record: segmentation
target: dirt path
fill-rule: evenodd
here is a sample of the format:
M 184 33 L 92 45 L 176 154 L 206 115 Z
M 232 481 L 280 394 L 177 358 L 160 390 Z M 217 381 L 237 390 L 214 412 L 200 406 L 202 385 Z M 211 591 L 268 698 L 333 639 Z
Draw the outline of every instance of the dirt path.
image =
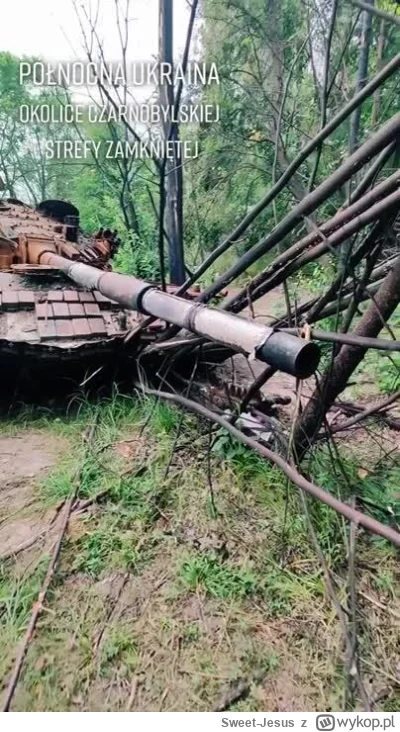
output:
M 37 493 L 37 486 L 57 463 L 66 448 L 67 444 L 63 439 L 41 432 L 24 431 L 14 435 L 0 437 L 0 469 L 2 478 L 0 489 L 0 559 L 7 555 L 12 555 L 31 541 L 45 533 L 54 517 L 54 509 L 45 509 Z

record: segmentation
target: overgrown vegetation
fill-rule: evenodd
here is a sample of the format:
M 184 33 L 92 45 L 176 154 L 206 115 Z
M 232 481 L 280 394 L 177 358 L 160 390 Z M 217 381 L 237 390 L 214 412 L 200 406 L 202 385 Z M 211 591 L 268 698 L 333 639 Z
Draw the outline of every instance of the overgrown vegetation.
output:
M 27 658 L 25 670 L 15 699 L 15 709 L 46 710 L 125 710 L 134 679 L 139 691 L 132 706 L 136 710 L 158 709 L 166 687 L 164 710 L 210 710 L 234 679 L 250 679 L 265 670 L 266 684 L 254 685 L 247 700 L 233 706 L 239 710 L 274 709 L 340 709 L 346 684 L 338 628 L 326 596 L 323 575 L 315 559 L 305 519 L 299 514 L 296 489 L 287 485 L 281 473 L 246 448 L 224 441 L 221 433 L 211 455 L 215 512 L 210 516 L 210 488 L 207 475 L 208 428 L 187 416 L 178 449 L 175 441 L 180 418 L 178 411 L 156 401 L 116 396 L 92 406 L 82 401 L 79 410 L 54 419 L 36 410 L 2 426 L 5 437 L 38 431 L 45 442 L 53 433 L 67 441 L 66 456 L 34 488 L 35 508 L 56 506 L 69 494 L 76 469 L 80 467 L 79 501 L 95 499 L 83 512 L 74 511 L 57 576 Z M 378 668 L 386 681 L 394 676 L 392 646 L 398 579 L 395 554 L 389 545 L 360 532 L 358 568 L 362 657 L 366 670 Z M 21 638 L 46 569 L 49 549 L 40 544 L 1 565 L 0 596 L 1 678 L 7 678 L 16 643 Z M 342 498 L 356 494 L 374 516 L 389 511 L 395 522 L 400 510 L 396 474 L 388 465 L 371 465 L 365 475 L 351 450 L 340 468 L 324 449 L 310 466 L 313 476 Z M 347 603 L 346 555 L 347 529 L 333 511 L 310 500 L 309 511 L 343 603 Z M 88 454 L 82 450 L 81 432 L 94 423 L 97 428 Z M 392 687 L 383 708 L 391 708 L 396 687 Z
M 236 710 L 358 709 L 363 685 L 372 708 L 391 711 L 399 703 L 398 642 L 399 603 L 397 550 L 319 502 L 305 496 L 278 469 L 220 429 L 209 434 L 209 426 L 159 401 L 115 392 L 111 399 L 90 402 L 79 394 L 64 415 L 28 408 L 1 426 L 3 439 L 12 441 L 23 435 L 40 434 L 44 447 L 57 437 L 63 448 L 51 470 L 14 477 L 4 490 L 6 507 L 0 525 L 0 621 L 0 675 L 5 682 L 43 580 L 62 511 L 77 483 L 78 489 L 57 569 L 30 647 L 14 701 L 15 710 L 212 710 L 235 681 L 248 682 L 248 696 L 229 705 Z M 209 89 L 183 88 L 183 101 L 219 104 L 219 122 L 179 130 L 199 142 L 200 156 L 182 167 L 184 199 L 169 201 L 168 213 L 183 209 L 185 257 L 189 272 L 198 266 L 274 186 L 304 147 L 399 51 L 399 41 L 388 21 L 334 0 L 203 0 L 195 37 L 207 62 L 217 63 L 222 83 Z M 318 205 L 299 212 L 282 235 L 271 236 L 279 224 L 347 159 L 366 140 L 373 140 L 398 110 L 398 81 L 394 73 L 300 162 L 287 184 L 242 232 L 225 240 L 234 242 L 198 279 L 211 301 L 228 284 L 234 290 L 230 308 L 282 326 L 302 325 L 305 339 L 311 322 L 343 339 L 370 313 L 364 337 L 399 339 L 396 281 L 381 289 L 398 255 L 398 210 L 386 200 L 399 189 L 393 182 L 377 200 L 383 206 L 374 219 L 333 246 L 329 237 L 345 227 L 333 224 L 326 237 L 322 230 L 330 217 L 345 209 L 362 178 L 385 150 L 387 154 L 364 188 L 390 179 L 399 157 L 391 138 L 362 160 Z M 74 101 L 73 90 L 35 90 L 30 81 L 18 85 L 18 58 L 0 51 L 0 174 L 4 195 L 36 203 L 45 198 L 66 198 L 79 206 L 82 227 L 92 234 L 103 228 L 118 229 L 123 242 L 112 263 L 116 270 L 159 282 L 162 275 L 161 243 L 167 250 L 161 192 L 164 188 L 163 161 L 93 158 L 85 162 L 46 159 L 45 139 L 130 140 L 133 131 L 122 123 L 64 125 L 21 124 L 18 108 L 35 100 L 59 109 Z M 322 348 L 323 355 L 314 394 L 299 380 L 292 389 L 292 413 L 283 415 L 281 426 L 288 438 L 287 460 L 340 500 L 399 531 L 400 515 L 398 443 L 382 418 L 364 421 L 362 429 L 328 435 L 337 422 L 331 408 L 344 409 L 337 398 L 354 397 L 362 403 L 349 406 L 360 413 L 366 396 L 392 395 L 399 387 L 399 354 L 377 349 L 351 361 L 367 347 L 339 348 L 334 339 Z M 311 232 L 316 236 L 304 246 L 305 263 L 298 269 L 297 253 L 283 265 L 275 259 Z M 268 276 L 278 297 L 274 314 L 253 308 L 268 291 Z M 226 271 L 262 239 L 264 253 L 227 276 Z M 28 529 L 34 540 L 27 546 L 12 543 Z M 397 4 L 376 0 L 376 7 L 395 14 Z M 88 19 L 82 29 L 101 47 Z M 6 505 L 21 490 L 24 506 Z M 306 257 L 319 245 L 327 247 L 322 257 Z M 170 350 L 161 384 L 169 384 Z M 130 90 L 116 87 L 111 105 Z M 350 225 L 373 207 L 366 207 L 349 219 Z M 314 305 L 322 305 L 315 321 L 308 317 Z M 99 86 L 97 104 L 104 104 L 104 90 Z M 123 5 L 116 0 L 117 19 Z

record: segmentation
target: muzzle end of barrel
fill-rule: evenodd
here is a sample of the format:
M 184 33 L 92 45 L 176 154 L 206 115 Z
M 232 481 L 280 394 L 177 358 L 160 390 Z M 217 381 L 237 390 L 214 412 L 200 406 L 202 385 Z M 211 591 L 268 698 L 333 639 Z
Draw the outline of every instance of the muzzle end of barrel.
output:
M 320 358 L 320 347 L 314 342 L 304 340 L 286 333 L 276 331 L 272 333 L 262 345 L 257 349 L 256 356 L 278 370 L 288 373 L 298 378 L 303 379 L 310 377 L 316 370 L 318 366 Z

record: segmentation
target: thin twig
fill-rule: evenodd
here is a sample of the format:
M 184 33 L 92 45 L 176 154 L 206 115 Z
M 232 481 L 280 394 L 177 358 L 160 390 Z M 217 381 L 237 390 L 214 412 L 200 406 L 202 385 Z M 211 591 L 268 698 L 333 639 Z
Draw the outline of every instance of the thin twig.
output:
M 370 416 L 377 414 L 382 410 L 385 409 L 400 398 L 400 389 L 396 393 L 388 397 L 377 404 L 367 408 L 353 417 L 340 424 L 331 427 L 330 429 L 331 433 L 336 433 L 347 429 L 363 421 Z
M 389 340 L 377 338 L 370 338 L 351 333 L 347 334 L 343 333 L 328 332 L 313 329 L 311 332 L 311 338 L 323 342 L 328 342 L 344 344 L 378 350 L 396 352 L 400 352 L 400 341 L 396 340 Z M 298 328 L 282 328 L 281 330 L 288 333 L 298 335 Z
M 391 608 L 386 604 L 380 602 L 366 593 L 360 590 L 356 593 L 383 611 L 391 615 L 397 620 L 400 621 L 400 614 Z
M 104 634 L 109 624 L 121 597 L 124 589 L 129 579 L 129 573 L 125 573 L 119 586 L 115 597 L 112 602 L 110 602 L 107 613 L 101 628 L 96 635 L 95 641 L 93 645 L 93 654 L 95 657 L 98 652 L 101 645 Z
M 46 574 L 36 602 L 34 603 L 31 616 L 28 627 L 23 638 L 20 649 L 15 662 L 14 667 L 7 689 L 2 711 L 9 712 L 11 703 L 15 693 L 22 669 L 25 657 L 27 653 L 34 634 L 39 616 L 44 609 L 44 604 L 46 596 L 52 581 L 63 540 L 68 524 L 72 509 L 80 484 L 79 478 L 80 474 L 80 469 L 75 476 L 71 493 L 65 504 L 62 520 L 58 536 L 55 542 Z M 85 442 L 92 439 L 96 422 L 90 428 L 89 438 L 84 434 L 83 438 Z
M 13 672 L 7 688 L 6 696 L 3 705 L 2 711 L 6 712 L 10 711 L 10 707 L 20 676 L 24 660 L 35 631 L 36 625 L 40 614 L 44 608 L 45 599 L 52 580 L 65 532 L 67 528 L 70 515 L 77 489 L 76 484 L 65 506 L 63 519 L 58 537 L 55 543 L 46 576 L 36 602 L 34 603 L 31 618 L 25 634 L 15 663 Z
M 352 682 L 358 672 L 357 643 L 357 602 L 355 582 L 355 560 L 356 554 L 357 526 L 353 521 L 350 526 L 349 554 L 348 561 L 348 584 L 350 612 L 350 640 L 348 652 L 349 654 L 348 662 L 349 674 L 349 686 L 350 694 L 352 694 Z M 351 506 L 355 507 L 355 500 L 352 496 Z
M 260 671 L 249 681 L 234 681 L 222 697 L 218 704 L 213 708 L 212 712 L 221 712 L 227 710 L 236 702 L 247 697 L 251 690 L 252 685 L 262 683 L 268 673 L 265 671 Z
M 300 490 L 300 498 L 308 524 L 310 536 L 323 570 L 325 582 L 325 586 L 340 623 L 343 632 L 349 659 L 351 656 L 352 646 L 348 631 L 346 616 L 336 594 L 330 572 L 323 553 L 319 543 L 309 514 L 306 497 Z M 354 668 L 354 677 L 356 681 L 361 699 L 363 700 L 364 711 L 370 711 L 370 703 L 365 690 L 361 677 L 357 668 Z
M 218 424 L 229 432 L 239 441 L 255 450 L 282 470 L 290 479 L 296 485 L 304 491 L 329 506 L 350 521 L 354 521 L 364 528 L 385 538 L 396 546 L 400 546 L 400 533 L 337 499 L 331 494 L 308 480 L 283 458 L 276 453 L 240 431 L 220 415 L 193 401 L 178 394 L 144 388 L 145 393 L 165 400 L 174 402 L 198 414 L 207 420 Z
M 130 712 L 134 703 L 138 687 L 138 677 L 134 676 L 132 680 L 130 691 L 130 695 L 127 703 L 125 711 Z
M 382 19 L 383 20 L 391 22 L 400 27 L 400 17 L 398 16 L 384 11 L 379 8 L 372 6 L 368 3 L 364 2 L 361 0 L 350 0 L 351 4 L 363 10 L 367 11 L 373 15 Z

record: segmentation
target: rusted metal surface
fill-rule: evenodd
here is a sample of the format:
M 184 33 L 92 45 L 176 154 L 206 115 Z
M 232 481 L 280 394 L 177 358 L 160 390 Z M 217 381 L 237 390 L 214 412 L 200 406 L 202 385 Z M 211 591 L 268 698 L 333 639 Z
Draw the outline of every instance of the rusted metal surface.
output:
M 285 333 L 276 332 L 271 328 L 229 313 L 197 303 L 191 302 L 157 289 L 154 285 L 130 276 L 109 272 L 102 272 L 81 263 L 72 262 L 56 254 L 44 252 L 40 260 L 47 264 L 57 267 L 75 282 L 88 288 L 99 290 L 103 295 L 116 301 L 123 307 L 146 315 L 150 315 L 217 342 L 271 364 L 273 367 L 300 378 L 306 378 L 313 374 L 318 366 L 320 351 L 316 344 Z
M 39 345 L 44 342 L 55 341 L 54 345 L 64 348 L 71 344 L 75 347 L 78 341 L 99 338 L 114 338 L 124 335 L 128 328 L 136 326 L 140 320 L 138 314 L 131 312 L 126 314 L 126 318 L 122 328 L 121 308 L 114 302 L 97 292 L 93 293 L 71 288 L 71 284 L 67 282 L 32 282 L 7 272 L 0 272 L 0 337 L 16 343 L 22 341 Z M 61 326 L 61 321 L 71 323 L 71 328 Z
M 24 265 L 37 265 L 43 251 L 51 251 L 73 260 L 82 261 L 103 269 L 108 267 L 110 258 L 116 251 L 120 243 L 116 232 L 102 229 L 92 238 L 87 237 L 79 230 L 79 212 L 70 204 L 55 201 L 45 202 L 35 209 L 13 199 L 0 200 L 0 269 Z
M 144 316 L 132 311 L 127 312 L 119 305 L 97 291 L 87 291 L 83 286 L 74 287 L 62 274 L 58 268 L 46 265 L 43 259 L 43 252 L 59 254 L 65 259 L 76 262 L 88 262 L 95 271 L 106 271 L 111 268 L 110 261 L 119 244 L 118 233 L 102 229 L 92 238 L 85 236 L 79 228 L 79 212 L 73 205 L 60 201 L 46 201 L 36 210 L 15 199 L 0 200 L 0 358 L 19 357 L 26 354 L 30 357 L 35 354 L 42 358 L 77 358 L 82 353 L 104 353 L 121 349 L 128 350 L 122 343 L 127 331 L 138 326 Z M 159 321 L 141 337 L 145 342 L 152 339 L 164 325 Z
M 128 357 L 143 345 L 152 341 L 165 326 L 165 322 L 158 319 L 142 332 L 139 339 L 127 344 L 125 340 L 128 332 L 137 328 L 146 316 L 129 309 L 102 294 L 93 284 L 93 277 L 76 286 L 64 276 L 58 267 L 46 263 L 46 255 L 61 256 L 64 262 L 88 263 L 95 275 L 111 270 L 111 259 L 119 244 L 117 232 L 101 228 L 94 237 L 88 237 L 79 229 L 79 211 L 72 204 L 61 201 L 45 201 L 35 209 L 16 199 L 1 199 L 0 204 L 0 363 L 32 363 L 37 359 L 44 362 L 86 361 L 95 357 L 119 360 Z M 192 290 L 186 296 L 194 298 L 198 293 Z M 171 293 L 177 288 L 170 286 Z
M 119 245 L 117 233 L 102 229 L 90 240 L 79 230 L 79 211 L 71 204 L 60 201 L 45 201 L 35 210 L 17 201 L 8 199 L 0 202 L 0 338 L 10 342 L 70 349 L 93 340 L 100 346 L 125 334 L 135 328 L 144 316 L 150 315 L 157 319 L 152 328 L 158 330 L 168 323 L 264 361 L 276 368 L 304 379 L 314 373 L 319 361 L 319 350 L 316 344 L 285 333 L 277 332 L 259 323 L 158 290 L 154 284 L 110 271 L 110 259 Z M 141 340 L 151 337 L 151 330 L 143 330 Z M 73 289 L 66 278 L 73 280 L 79 286 Z M 42 267 L 48 276 L 42 277 Z

